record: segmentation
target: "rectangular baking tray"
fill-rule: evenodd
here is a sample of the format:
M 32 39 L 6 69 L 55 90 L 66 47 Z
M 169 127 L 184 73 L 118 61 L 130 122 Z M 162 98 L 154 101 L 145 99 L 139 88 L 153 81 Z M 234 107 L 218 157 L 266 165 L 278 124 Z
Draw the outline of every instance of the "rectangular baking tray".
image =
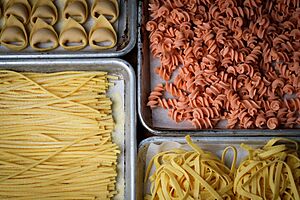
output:
M 124 84 L 124 91 L 117 91 L 119 94 L 124 93 L 123 101 L 124 115 L 123 123 L 124 141 L 117 141 L 116 137 L 115 142 L 122 144 L 119 149 L 123 149 L 119 158 L 120 162 L 123 161 L 119 166 L 124 166 L 122 170 L 124 175 L 118 177 L 118 182 L 125 186 L 118 191 L 125 196 L 117 199 L 122 199 L 135 200 L 135 182 L 136 150 L 136 114 L 135 103 L 136 99 L 135 90 L 135 75 L 133 70 L 129 63 L 120 59 L 68 59 L 61 60 L 57 59 L 49 60 L 38 59 L 33 61 L 23 60 L 18 60 L 14 61 L 10 60 L 4 60 L 0 61 L 0 69 L 4 69 L 22 72 L 38 72 L 45 73 L 49 72 L 72 71 L 105 71 L 112 75 L 117 76 L 119 80 L 122 80 Z M 123 114 L 114 112 L 113 115 L 114 119 Z
M 139 3 L 138 16 L 138 75 L 137 73 L 138 81 L 138 112 L 139 118 L 144 127 L 153 134 L 160 136 L 182 136 L 183 133 L 188 134 L 200 136 L 267 136 L 296 136 L 300 135 L 300 129 L 278 129 L 274 130 L 260 129 L 226 129 L 222 128 L 218 129 L 206 129 L 200 130 L 185 128 L 170 128 L 175 126 L 168 124 L 169 128 L 162 127 L 157 127 L 153 125 L 153 120 L 152 113 L 151 109 L 147 105 L 149 95 L 151 91 L 151 78 L 154 74 L 153 70 L 151 70 L 150 61 L 152 58 L 150 48 L 149 34 L 146 30 L 146 24 L 149 18 L 148 7 L 148 0 Z M 168 118 L 167 113 L 164 117 Z M 160 119 L 156 119 L 157 121 Z
M 30 46 L 25 49 L 21 51 L 13 51 L 8 49 L 3 46 L 0 46 L 0 59 L 5 59 L 40 58 L 73 58 L 110 57 L 118 57 L 122 56 L 126 54 L 132 50 L 136 43 L 136 39 L 137 15 L 137 0 L 118 0 L 120 13 L 117 21 L 113 24 L 117 34 L 118 40 L 116 45 L 114 48 L 103 50 L 95 50 L 87 47 L 82 50 L 73 52 L 64 50 L 62 47 L 58 47 L 57 49 L 45 52 L 39 52 L 32 50 Z M 55 0 L 54 2 L 58 9 L 59 17 L 60 19 L 63 7 L 65 1 Z M 91 27 L 94 21 L 89 13 L 89 17 L 87 21 L 84 25 L 84 28 Z M 62 20 L 55 25 L 55 30 L 59 33 L 58 28 L 60 31 L 62 24 Z M 88 4 L 90 10 L 93 0 L 87 0 Z M 3 15 L 2 18 L 2 24 L 1 29 L 3 26 Z
M 223 150 L 228 146 L 236 146 L 238 155 L 237 160 L 237 164 L 247 155 L 247 151 L 246 151 L 240 147 L 241 142 L 242 143 L 249 145 L 254 148 L 262 147 L 268 141 L 273 137 L 192 137 L 192 141 L 198 145 L 204 150 L 209 151 L 215 154 L 220 158 Z M 186 144 L 184 137 L 152 137 L 144 140 L 140 143 L 138 151 L 137 166 L 136 194 L 137 200 L 142 200 L 145 194 L 145 189 L 146 185 L 144 183 L 144 177 L 147 166 L 149 159 L 146 164 L 146 156 L 148 148 L 151 143 L 160 144 L 164 142 L 177 142 L 182 144 Z M 300 137 L 288 137 L 289 139 L 296 140 L 299 145 Z M 227 167 L 231 165 L 230 160 L 226 160 Z M 233 155 L 229 153 L 227 158 Z

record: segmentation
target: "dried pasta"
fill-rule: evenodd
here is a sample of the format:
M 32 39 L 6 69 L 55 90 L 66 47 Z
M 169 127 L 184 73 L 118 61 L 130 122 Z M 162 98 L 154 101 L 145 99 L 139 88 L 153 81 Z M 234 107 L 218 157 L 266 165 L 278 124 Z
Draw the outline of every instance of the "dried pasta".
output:
M 84 48 L 88 43 L 87 35 L 85 29 L 76 21 L 72 18 L 68 18 L 66 21 L 64 26 L 60 34 L 59 39 L 59 43 L 63 48 L 67 50 L 76 51 Z
M 1 32 L 0 40 L 2 45 L 10 49 L 15 51 L 19 51 L 27 47 L 28 43 L 28 39 L 25 27 L 24 26 L 14 15 L 11 15 L 6 21 L 6 22 Z
M 112 133 L 114 125 L 111 108 L 112 102 L 106 95 L 109 85 L 108 78 L 112 78 L 105 72 L 75 72 L 37 73 L 27 72 L 21 73 L 1 69 L 0 74 L 0 183 L 0 199 L 26 200 L 39 198 L 52 200 L 61 199 L 67 200 L 82 199 L 112 199 L 117 192 L 115 188 L 117 173 L 117 156 L 120 152 L 117 145 L 112 140 Z
M 55 49 L 59 45 L 58 40 L 58 36 L 55 30 L 52 26 L 48 24 L 44 21 L 42 19 L 38 18 L 31 31 L 29 41 L 30 41 L 30 45 L 34 50 L 41 51 L 47 51 Z
M 262 148 L 254 149 L 242 143 L 242 147 L 246 149 L 249 153 L 248 157 L 240 164 L 237 170 L 234 181 L 234 192 L 237 199 L 245 200 L 278 199 L 282 199 L 291 200 L 300 199 L 300 172 L 300 160 L 297 153 L 298 149 L 298 145 L 297 142 L 281 138 L 275 138 L 271 140 Z M 287 141 L 295 145 L 295 149 L 291 149 L 284 144 L 275 144 L 281 141 Z
M 85 22 L 87 20 L 88 14 L 88 5 L 86 0 L 67 0 L 65 3 L 65 5 L 63 11 L 63 18 L 65 19 L 72 18 L 76 21 L 81 24 Z
M 41 19 L 50 25 L 53 25 L 57 22 L 58 18 L 58 12 L 56 7 L 53 1 L 51 0 L 37 0 L 34 4 L 31 15 L 30 20 L 30 21 L 32 25 L 36 23 L 38 18 Z
M 224 159 L 221 160 L 211 153 L 203 150 L 198 146 L 192 142 L 189 136 L 186 136 L 186 141 L 192 149 L 192 151 L 188 151 L 181 149 L 176 149 L 159 153 L 152 158 L 148 166 L 145 177 L 145 182 L 148 182 L 148 176 L 151 183 L 151 194 L 146 194 L 145 199 L 183 199 L 216 199 L 220 200 L 225 199 L 234 199 L 232 188 L 233 188 L 233 177 L 235 168 L 234 168 L 236 160 L 236 152 L 234 148 L 231 148 L 235 151 L 231 170 L 224 163 Z M 149 177 L 150 170 L 154 164 L 155 168 L 155 172 Z M 223 155 L 225 155 L 227 150 L 224 150 Z
M 148 105 L 153 109 L 159 107 L 168 110 L 169 116 L 176 122 L 188 121 L 197 129 L 207 129 L 219 127 L 220 122 L 225 120 L 228 128 L 257 128 L 270 129 L 299 127 L 300 123 L 300 93 L 299 68 L 300 56 L 300 33 L 299 28 L 300 0 L 288 1 L 283 0 L 273 1 L 269 0 L 263 1 L 255 0 L 235 1 L 215 0 L 192 1 L 182 0 L 167 1 L 159 0 L 150 0 L 149 6 L 150 16 L 145 28 L 149 33 L 151 54 L 161 62 L 155 69 L 155 73 L 164 81 L 162 93 L 166 92 L 172 96 L 166 98 L 165 94 L 158 97 L 155 92 L 150 94 Z
M 109 22 L 114 23 L 117 19 L 119 15 L 119 10 L 118 1 L 116 0 L 95 0 L 92 6 L 92 16 L 96 19 L 100 17 L 101 15 L 105 16 L 108 20 Z
M 107 19 L 102 15 L 100 15 L 100 16 L 96 21 L 94 25 L 91 29 L 89 35 L 89 45 L 94 49 L 107 49 L 112 48 L 116 45 L 117 41 L 117 35 L 113 27 Z
M 31 7 L 28 1 L 29 0 L 8 0 L 4 5 L 4 16 L 6 20 L 12 15 L 19 19 L 23 24 L 27 24 L 27 23 L 29 20 L 31 9 Z

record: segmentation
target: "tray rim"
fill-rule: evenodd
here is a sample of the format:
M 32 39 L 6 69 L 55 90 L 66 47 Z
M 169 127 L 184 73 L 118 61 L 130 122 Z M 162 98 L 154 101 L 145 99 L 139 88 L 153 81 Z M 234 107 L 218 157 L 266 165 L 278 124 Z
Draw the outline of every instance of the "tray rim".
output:
M 260 135 L 269 136 L 300 136 L 300 128 L 296 129 L 277 129 L 273 130 L 267 129 L 201 129 L 172 129 L 156 127 L 152 126 L 151 123 L 147 121 L 144 117 L 142 97 L 143 93 L 142 88 L 143 80 L 141 79 L 142 75 L 142 70 L 145 70 L 145 67 L 143 65 L 143 40 L 142 29 L 143 23 L 142 25 L 143 13 L 143 4 L 146 2 L 139 2 L 138 13 L 138 59 L 137 68 L 138 68 L 137 72 L 138 80 L 137 79 L 138 84 L 137 88 L 138 96 L 138 113 L 139 119 L 143 126 L 151 133 L 157 136 L 182 136 L 184 132 L 194 136 L 223 136 L 221 137 L 231 136 L 235 137 L 242 136 L 240 137 L 247 136 L 262 136 Z
M 131 65 L 127 61 L 117 58 L 96 58 L 92 60 L 90 59 L 53 59 L 49 60 L 43 59 L 28 60 L 24 59 L 24 60 L 19 59 L 13 60 L 0 60 L 0 69 L 4 69 L 10 67 L 17 66 L 15 65 L 21 66 L 22 64 L 27 65 L 46 65 L 48 64 L 57 65 L 69 64 L 67 65 L 78 64 L 83 64 L 88 65 L 95 64 L 104 65 L 108 63 L 118 65 L 122 69 L 128 74 L 129 80 L 123 79 L 129 83 L 127 84 L 125 83 L 125 89 L 126 91 L 126 84 L 128 87 L 129 93 L 127 96 L 125 91 L 124 100 L 124 109 L 126 106 L 126 95 L 129 99 L 129 107 L 127 113 L 124 113 L 129 115 L 128 119 L 124 123 L 124 128 L 129 127 L 128 134 L 124 131 L 124 145 L 125 149 L 124 154 L 124 185 L 125 189 L 124 196 L 125 199 L 135 200 L 136 198 L 135 194 L 136 164 L 137 153 L 136 130 L 136 79 L 134 71 Z M 126 151 L 129 151 L 129 153 L 126 157 Z M 126 171 L 129 171 L 129 176 L 127 175 Z M 7 63 L 9 67 L 5 67 Z M 129 159 L 129 163 L 125 161 Z M 13 70 L 11 67 L 9 70 Z M 125 136 L 131 136 L 129 138 Z M 62 67 L 62 71 L 64 71 Z

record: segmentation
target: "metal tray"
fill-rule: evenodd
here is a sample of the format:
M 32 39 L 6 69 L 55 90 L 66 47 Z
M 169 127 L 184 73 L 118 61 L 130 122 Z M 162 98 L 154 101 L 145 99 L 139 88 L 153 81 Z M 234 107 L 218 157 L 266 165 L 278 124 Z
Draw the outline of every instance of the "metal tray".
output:
M 40 58 L 79 58 L 102 57 L 118 57 L 122 56 L 126 54 L 132 50 L 136 43 L 136 36 L 137 14 L 137 0 L 118 0 L 119 4 L 120 14 L 118 20 L 112 25 L 115 27 L 118 38 L 117 45 L 113 48 L 105 50 L 95 50 L 89 47 L 87 47 L 82 50 L 73 52 L 64 50 L 62 47 L 58 47 L 57 49 L 46 52 L 39 52 L 32 50 L 30 46 L 25 49 L 21 51 L 13 51 L 8 49 L 3 46 L 0 46 L 0 59 L 5 59 Z M 63 6 L 65 1 L 56 0 L 55 3 L 58 9 L 59 17 L 61 17 Z M 84 25 L 86 29 L 91 26 L 95 22 L 90 15 L 87 21 Z M 59 20 L 55 27 L 58 34 L 61 29 L 62 20 Z M 90 9 L 93 1 L 91 0 L 87 0 L 89 8 Z
M 204 136 L 267 136 L 300 136 L 300 129 L 279 129 L 275 130 L 259 129 L 207 129 L 199 130 L 184 128 L 186 129 L 174 128 L 170 124 L 168 128 L 162 127 L 157 127 L 153 125 L 152 111 L 147 105 L 149 95 L 151 91 L 151 85 L 152 77 L 154 73 L 150 66 L 150 61 L 152 58 L 150 50 L 149 35 L 146 29 L 146 23 L 149 19 L 148 6 L 148 0 L 142 1 L 144 2 L 139 2 L 138 19 L 138 75 L 137 73 L 138 81 L 138 113 L 141 123 L 152 133 L 159 136 L 182 136 L 183 132 L 193 135 Z
M 69 59 L 60 60 L 56 59 L 50 60 L 41 60 L 37 59 L 32 61 L 20 60 L 16 61 L 6 60 L 0 62 L 0 69 L 5 69 L 23 72 L 44 72 L 75 71 L 105 71 L 112 75 L 118 76 L 119 80 L 124 80 L 124 91 L 120 91 L 120 94 L 124 92 L 124 118 L 123 122 L 124 122 L 122 129 L 124 133 L 123 137 L 124 141 L 117 141 L 118 138 L 115 137 L 115 142 L 123 144 L 119 146 L 123 150 L 119 158 L 120 166 L 124 166 L 122 170 L 124 172 L 122 176 L 118 178 L 123 186 L 120 191 L 125 195 L 119 199 L 135 200 L 135 187 L 136 141 L 136 129 L 135 88 L 135 75 L 133 70 L 129 63 L 120 59 L 95 59 L 91 60 L 87 59 Z M 116 112 L 112 115 L 115 118 L 121 114 Z
M 246 154 L 247 156 L 247 151 L 246 151 L 240 147 L 240 144 L 243 143 L 247 144 L 255 148 L 263 146 L 268 140 L 273 139 L 270 137 L 218 137 L 220 138 L 214 137 L 194 137 L 191 139 L 203 149 L 211 152 L 215 154 L 219 157 L 221 156 L 223 149 L 230 145 L 237 148 L 238 155 L 237 160 L 237 164 L 242 160 Z M 164 142 L 178 142 L 184 144 L 186 144 L 184 137 L 154 137 L 143 140 L 140 144 L 138 152 L 137 167 L 136 193 L 137 200 L 142 200 L 144 196 L 145 190 L 144 178 L 146 167 L 146 156 L 148 148 L 151 143 L 160 144 Z M 300 137 L 289 137 L 289 138 L 297 141 L 300 142 Z M 231 165 L 230 160 L 228 164 L 229 167 Z

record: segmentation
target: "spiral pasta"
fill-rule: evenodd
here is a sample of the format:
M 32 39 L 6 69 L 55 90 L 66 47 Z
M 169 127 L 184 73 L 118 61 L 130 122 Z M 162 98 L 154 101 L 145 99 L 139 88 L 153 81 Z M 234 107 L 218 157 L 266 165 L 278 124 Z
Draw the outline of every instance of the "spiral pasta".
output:
M 300 0 L 289 1 L 279 0 L 274 2 L 270 0 L 264 1 L 253 0 L 241 1 L 209 0 L 197 1 L 177 0 L 173 1 L 149 0 L 149 19 L 145 27 L 149 34 L 151 54 L 161 62 L 154 70 L 157 75 L 165 81 L 162 93 L 166 91 L 171 95 L 172 105 L 168 104 L 168 98 L 163 95 L 158 98 L 156 107 L 153 102 L 147 104 L 153 108 L 160 107 L 168 110 L 169 116 L 177 122 L 188 121 L 197 129 L 214 128 L 223 120 L 227 120 L 227 128 L 257 128 L 270 129 L 299 127 L 299 103 L 300 99 L 299 92 L 300 88 L 299 79 L 300 45 L 299 41 L 300 35 L 299 27 L 300 5 Z M 204 115 L 209 112 L 207 108 L 214 110 L 219 110 L 218 114 Z M 287 109 L 287 112 L 281 112 L 280 109 Z M 293 116 L 287 113 L 296 112 Z M 266 114 L 264 120 L 262 113 Z

